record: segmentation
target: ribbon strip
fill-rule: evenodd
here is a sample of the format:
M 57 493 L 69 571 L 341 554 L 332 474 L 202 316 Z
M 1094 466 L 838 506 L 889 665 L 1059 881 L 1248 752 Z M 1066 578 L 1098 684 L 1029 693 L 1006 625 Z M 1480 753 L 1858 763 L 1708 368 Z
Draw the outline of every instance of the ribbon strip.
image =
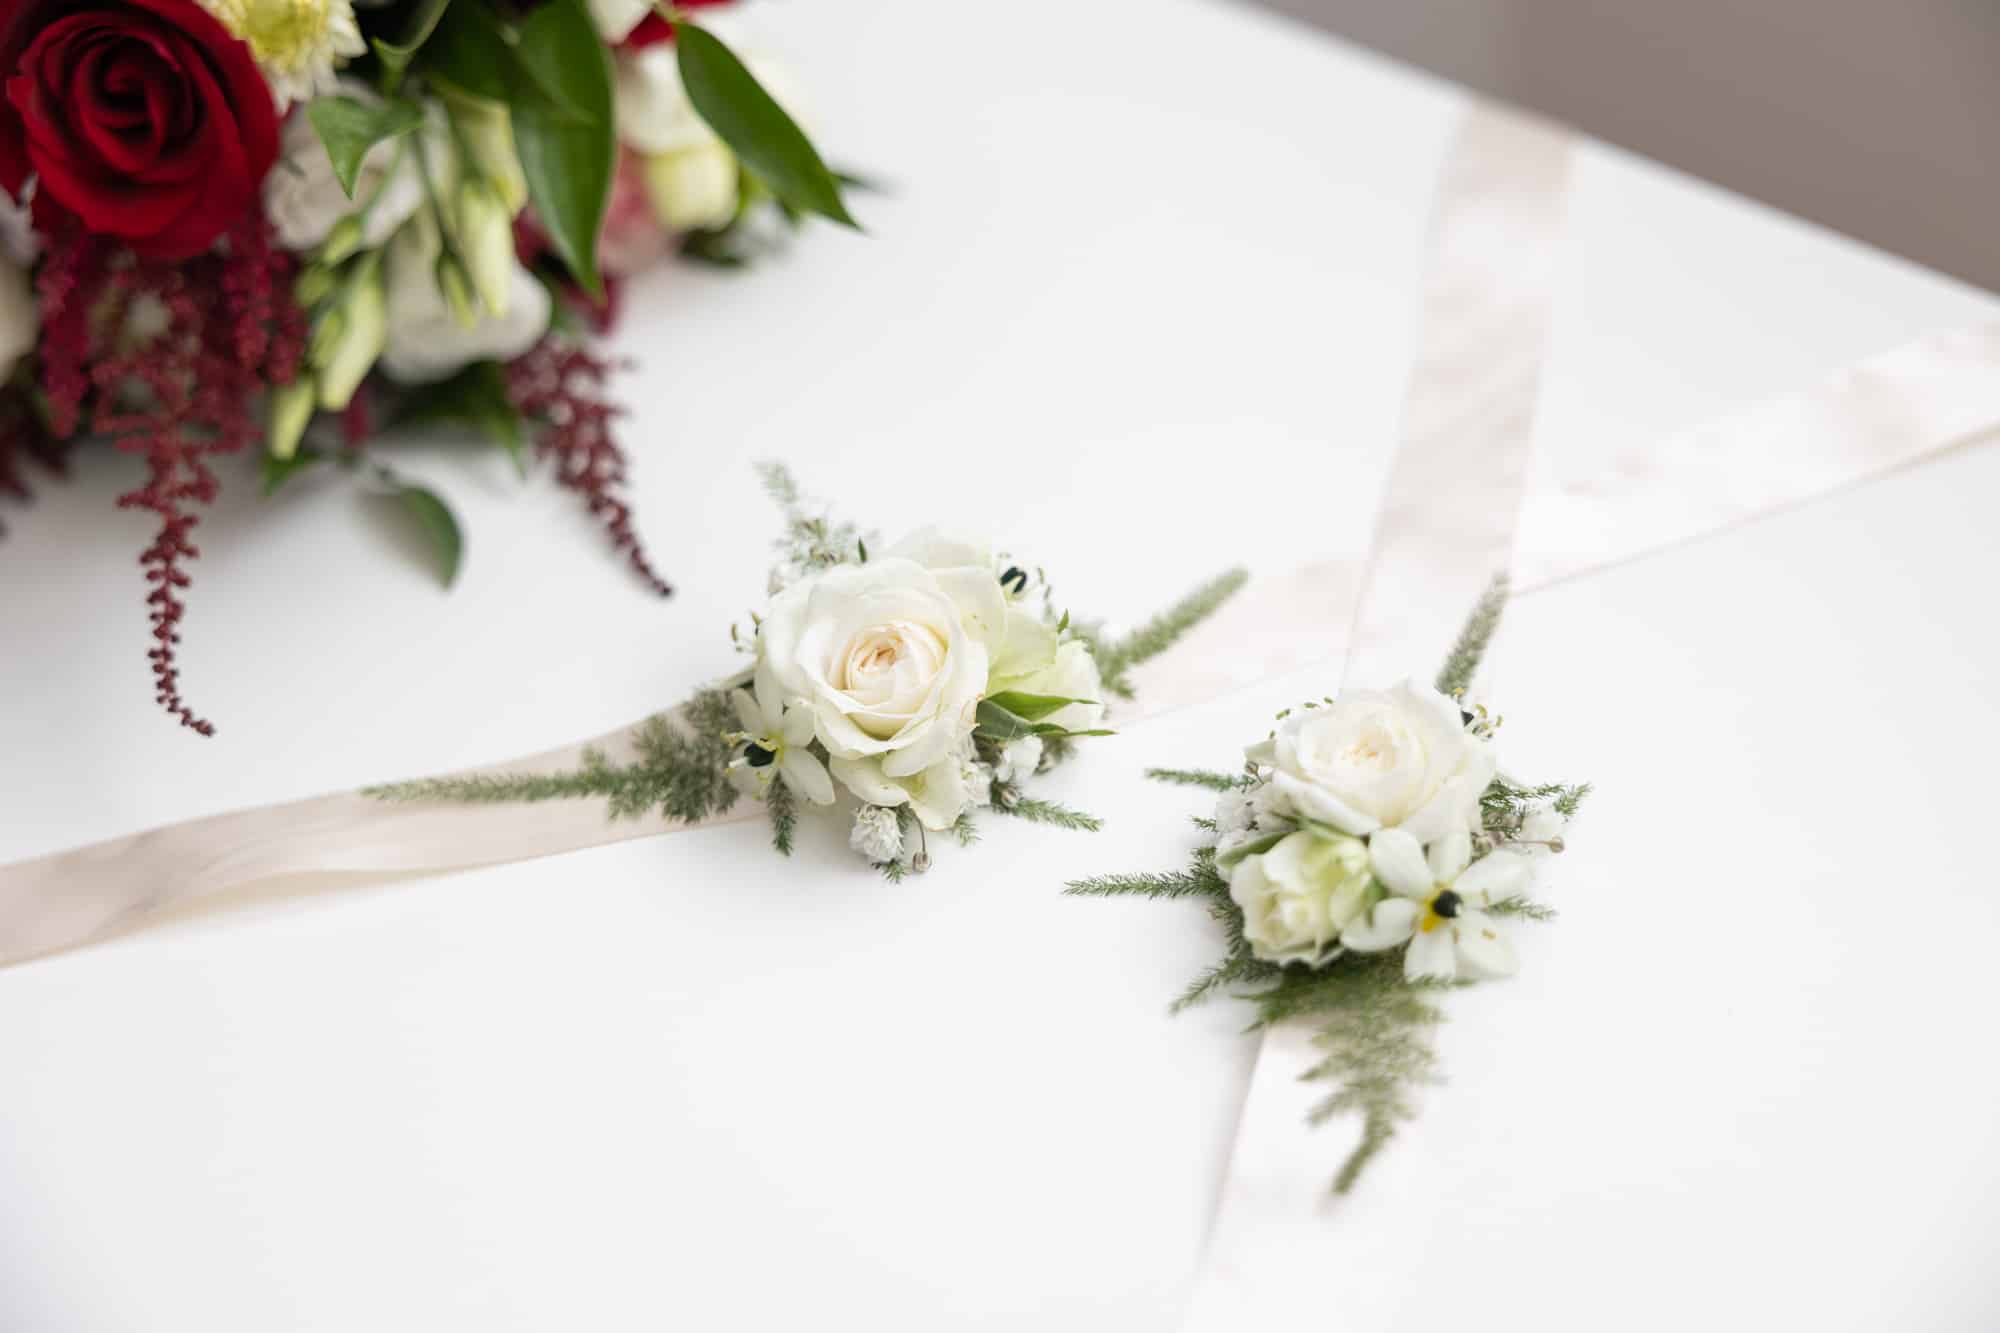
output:
M 1356 672 L 1396 675 L 1439 656 L 1453 619 L 1503 557 L 1524 457 L 1488 446 L 1495 419 L 1528 430 L 1521 389 L 1548 312 L 1519 305 L 1545 276 L 1549 250 L 1532 239 L 1555 224 L 1561 177 L 1549 158 L 1551 132 L 1483 105 L 1474 108 L 1440 188 L 1435 267 L 1426 283 L 1424 341 L 1405 411 L 1410 453 L 1398 455 L 1377 532 Z M 1522 591 L 1745 521 L 1916 461 L 2000 425 L 2000 327 L 1933 336 L 1655 448 L 1631 450 L 1599 474 L 1537 481 L 1523 503 L 1516 585 Z M 185 904 L 293 876 L 422 874 L 522 860 L 691 827 L 651 819 L 611 821 L 596 800 L 498 807 L 398 805 L 346 793 L 199 819 L 0 867 L 0 967 L 86 944 Z M 1366 570 L 1356 561 L 1334 561 L 1253 583 L 1171 655 L 1138 672 L 1142 717 L 1197 703 L 1332 658 L 1360 600 Z M 584 746 L 577 745 L 481 771 L 518 773 L 573 768 Z M 595 742 L 616 760 L 629 753 L 629 727 Z M 1521 322 L 1489 318 L 1490 303 L 1505 301 Z M 1432 566 L 1425 553 L 1449 548 L 1457 554 Z M 742 809 L 706 824 L 754 817 Z

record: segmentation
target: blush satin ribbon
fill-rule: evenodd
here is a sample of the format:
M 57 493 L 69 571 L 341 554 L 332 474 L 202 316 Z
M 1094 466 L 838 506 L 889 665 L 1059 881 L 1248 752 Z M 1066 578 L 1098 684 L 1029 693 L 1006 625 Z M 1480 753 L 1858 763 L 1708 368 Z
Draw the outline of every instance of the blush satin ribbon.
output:
M 1252 583 L 1174 652 L 1138 673 L 1142 706 L 1118 723 L 1214 699 L 1235 688 L 1321 662 L 1346 638 L 1356 676 L 1397 676 L 1440 655 L 1461 611 L 1514 545 L 1517 589 L 1534 586 L 1677 543 L 1905 465 L 2000 425 L 2000 328 L 1933 336 L 1660 446 L 1632 450 L 1591 475 L 1528 480 L 1533 397 L 1551 301 L 1548 274 L 1560 228 L 1568 141 L 1561 133 L 1490 106 L 1473 108 L 1441 178 L 1418 356 L 1406 400 L 1403 434 L 1368 562 L 1335 561 Z M 0 967 L 82 946 L 190 903 L 309 877 L 389 878 L 531 859 L 606 843 L 755 817 L 747 807 L 691 827 L 652 819 L 612 821 L 594 800 L 498 807 L 391 804 L 343 793 L 189 821 L 0 867 Z M 573 767 L 583 744 L 479 771 L 520 773 Z M 616 757 L 629 749 L 630 727 L 593 742 Z

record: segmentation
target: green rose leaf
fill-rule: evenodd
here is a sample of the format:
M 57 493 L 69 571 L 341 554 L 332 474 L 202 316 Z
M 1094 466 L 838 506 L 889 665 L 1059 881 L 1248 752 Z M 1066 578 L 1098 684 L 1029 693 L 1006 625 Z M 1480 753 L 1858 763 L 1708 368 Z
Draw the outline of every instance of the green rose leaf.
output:
M 840 184 L 801 129 L 724 44 L 702 28 L 684 21 L 675 24 L 678 66 L 690 100 L 701 117 L 783 204 L 803 212 L 814 213 L 859 230 L 842 200 Z
M 1099 701 L 1038 694 L 1009 690 L 989 695 L 986 701 L 1026 721 L 1035 722 L 1071 704 L 1092 704 Z
M 616 163 L 611 64 L 582 0 L 550 0 L 536 10 L 523 30 L 522 48 L 538 48 L 533 64 L 561 84 L 562 101 L 545 94 L 536 76 L 511 81 L 501 97 L 509 104 L 516 147 L 534 208 L 557 253 L 582 286 L 595 297 L 603 294 L 595 253 Z M 527 69 L 528 57 L 514 62 Z
M 451 510 L 435 493 L 424 487 L 404 482 L 391 476 L 392 496 L 421 529 L 435 550 L 443 583 L 448 588 L 455 582 L 462 561 L 463 541 L 459 525 Z
M 391 42 L 378 37 L 371 42 L 381 66 L 385 91 L 394 92 L 417 51 L 430 39 L 451 0 L 422 0 L 411 17 L 407 34 L 401 42 Z
M 330 96 L 314 99 L 307 107 L 307 116 L 326 148 L 337 179 L 347 196 L 352 198 L 363 160 L 374 145 L 409 131 L 421 123 L 421 112 L 410 103 L 393 101 L 372 106 L 351 96 Z
M 984 699 L 978 704 L 975 716 L 975 727 L 977 731 L 1003 743 L 1028 736 L 1053 737 L 1079 737 L 1115 735 L 1109 729 L 1070 730 L 1054 724 L 1034 721 L 1017 715 L 993 699 Z M 1031 698 L 1043 696 L 1024 696 Z

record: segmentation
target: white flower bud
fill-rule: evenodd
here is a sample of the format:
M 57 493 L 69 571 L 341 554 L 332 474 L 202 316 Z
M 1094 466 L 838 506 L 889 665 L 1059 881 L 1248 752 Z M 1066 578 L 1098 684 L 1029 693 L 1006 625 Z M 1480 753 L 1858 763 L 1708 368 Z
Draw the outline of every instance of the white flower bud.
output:
M 882 863 L 895 860 L 902 854 L 903 842 L 899 821 L 893 808 L 864 804 L 856 813 L 849 841 L 852 848 L 873 863 Z

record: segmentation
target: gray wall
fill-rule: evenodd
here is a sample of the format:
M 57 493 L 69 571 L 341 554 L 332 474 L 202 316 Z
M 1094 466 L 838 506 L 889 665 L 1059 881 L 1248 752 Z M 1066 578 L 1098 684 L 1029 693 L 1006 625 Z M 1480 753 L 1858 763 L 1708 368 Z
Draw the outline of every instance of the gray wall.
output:
M 1291 13 L 1347 38 L 1578 126 L 1597 136 L 1986 287 L 2000 291 L 2000 0 L 1505 0 L 1244 0 Z

